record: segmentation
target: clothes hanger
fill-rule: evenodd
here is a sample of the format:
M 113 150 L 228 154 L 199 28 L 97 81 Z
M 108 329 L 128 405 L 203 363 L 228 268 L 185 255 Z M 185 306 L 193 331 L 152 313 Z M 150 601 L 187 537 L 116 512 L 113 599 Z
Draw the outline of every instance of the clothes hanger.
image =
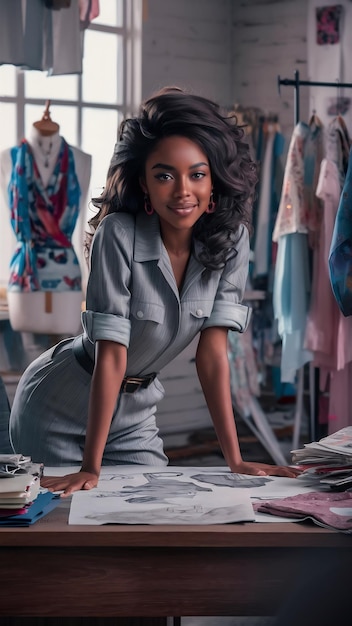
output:
M 348 132 L 346 124 L 344 119 L 342 115 L 341 107 L 342 97 L 342 92 L 339 80 L 337 79 L 336 83 L 337 85 L 337 92 L 336 99 L 337 111 L 335 119 L 341 127 L 344 133 L 348 136 Z
M 313 109 L 312 112 L 312 114 L 309 121 L 309 127 L 315 126 L 316 127 L 322 127 L 323 125 L 321 120 L 317 114 L 316 113 L 315 109 Z
M 349 143 L 350 142 L 349 133 L 345 120 L 341 114 L 339 112 L 335 119 L 338 123 L 342 129 L 343 132 L 346 138 L 348 138 Z
M 47 99 L 46 103 L 46 107 L 43 114 L 41 120 L 34 122 L 33 125 L 43 136 L 49 136 L 59 131 L 60 127 L 56 122 L 52 121 L 49 110 L 50 108 L 51 101 Z
M 336 100 L 337 108 L 337 112 L 335 117 L 332 123 L 338 125 L 341 129 L 340 133 L 342 140 L 346 145 L 347 153 L 351 145 L 351 140 L 349 132 L 344 118 L 341 111 L 342 91 L 339 79 L 336 80 L 337 90 Z

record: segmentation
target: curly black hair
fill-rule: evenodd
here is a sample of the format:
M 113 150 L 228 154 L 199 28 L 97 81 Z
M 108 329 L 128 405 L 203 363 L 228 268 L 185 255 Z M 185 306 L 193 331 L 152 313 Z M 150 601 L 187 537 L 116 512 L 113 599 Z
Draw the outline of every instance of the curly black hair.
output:
M 254 196 L 257 179 L 257 167 L 251 156 L 243 127 L 239 126 L 234 112 L 230 113 L 224 110 L 216 103 L 199 95 L 194 95 L 176 87 L 166 87 L 142 103 L 137 116 L 123 121 L 119 130 L 119 138 L 115 146 L 108 172 L 106 185 L 101 196 L 92 199 L 93 205 L 99 209 L 97 214 L 88 222 L 94 231 L 107 214 L 119 211 L 136 213 L 142 210 L 144 205 L 143 192 L 139 181 L 143 177 L 146 160 L 161 138 L 178 135 L 196 142 L 208 158 L 211 171 L 216 209 L 215 213 L 204 213 L 194 226 L 193 237 L 203 244 L 197 259 L 210 270 L 220 269 L 231 255 L 236 254 L 235 247 L 239 224 L 244 223 L 250 230 L 251 214 L 251 206 Z

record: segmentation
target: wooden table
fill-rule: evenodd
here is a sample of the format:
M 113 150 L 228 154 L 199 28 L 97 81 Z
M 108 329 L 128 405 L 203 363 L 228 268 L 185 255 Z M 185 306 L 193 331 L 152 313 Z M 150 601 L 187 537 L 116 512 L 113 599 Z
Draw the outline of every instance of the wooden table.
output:
M 293 584 L 313 561 L 329 559 L 330 555 L 348 555 L 352 564 L 352 537 L 307 523 L 253 523 L 205 526 L 77 526 L 67 524 L 69 503 L 66 499 L 60 506 L 30 528 L 0 528 L 1 587 L 0 622 L 2 626 L 21 625 L 21 617 L 36 617 L 35 621 L 26 619 L 24 624 L 63 624 L 57 618 L 66 616 L 65 624 L 138 624 L 158 626 L 166 623 L 166 616 L 205 615 L 273 615 Z M 134 616 L 134 620 L 118 620 L 123 616 Z

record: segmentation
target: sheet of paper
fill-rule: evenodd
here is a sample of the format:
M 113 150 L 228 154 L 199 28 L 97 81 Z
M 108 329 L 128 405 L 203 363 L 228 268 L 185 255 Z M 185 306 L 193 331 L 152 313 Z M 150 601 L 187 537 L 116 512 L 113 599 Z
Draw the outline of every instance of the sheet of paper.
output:
M 119 466 L 102 472 L 98 487 L 92 490 L 76 492 L 72 498 L 68 524 L 88 524 L 93 525 L 110 524 L 220 524 L 249 521 L 254 521 L 254 512 L 248 491 L 233 486 L 232 474 L 223 470 L 210 473 L 201 468 L 175 467 L 162 468 L 141 466 Z

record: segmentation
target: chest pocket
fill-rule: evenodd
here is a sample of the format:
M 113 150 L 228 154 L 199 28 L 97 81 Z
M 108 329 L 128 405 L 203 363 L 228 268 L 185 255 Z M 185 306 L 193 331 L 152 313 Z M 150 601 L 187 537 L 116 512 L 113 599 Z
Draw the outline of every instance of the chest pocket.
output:
M 201 301 L 191 301 L 187 302 L 187 306 L 189 310 L 191 317 L 200 321 L 205 321 L 211 314 L 214 302 L 211 300 L 203 300 Z
M 161 324 L 164 322 L 165 314 L 165 307 L 155 303 L 150 303 L 135 299 L 133 299 L 131 303 L 131 315 L 137 320 L 144 322 L 148 321 L 155 322 Z

